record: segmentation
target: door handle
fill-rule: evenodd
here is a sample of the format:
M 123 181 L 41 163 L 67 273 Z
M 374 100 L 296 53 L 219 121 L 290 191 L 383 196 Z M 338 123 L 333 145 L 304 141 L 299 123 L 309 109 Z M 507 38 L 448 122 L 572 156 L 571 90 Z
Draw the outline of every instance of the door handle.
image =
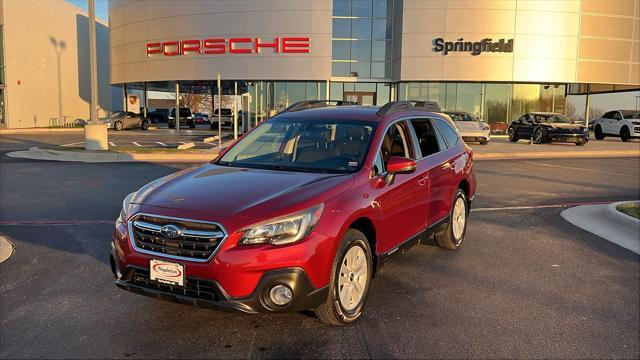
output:
M 427 175 L 420 177 L 418 180 L 418 185 L 423 186 L 427 184 L 428 182 L 428 175 Z

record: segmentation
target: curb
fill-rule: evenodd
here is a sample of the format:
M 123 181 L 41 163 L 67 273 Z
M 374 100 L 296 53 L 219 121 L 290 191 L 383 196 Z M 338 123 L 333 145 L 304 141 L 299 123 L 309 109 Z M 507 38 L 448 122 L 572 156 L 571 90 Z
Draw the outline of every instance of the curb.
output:
M 16 151 L 5 154 L 10 157 L 38 160 L 95 163 L 134 162 L 160 162 L 183 163 L 201 163 L 211 161 L 217 156 L 218 152 L 202 153 L 176 154 L 170 153 L 128 153 L 106 152 L 59 151 L 47 149 L 42 149 L 33 147 L 26 151 Z
M 68 132 L 73 133 L 84 132 L 84 127 L 77 128 L 76 126 L 72 128 L 34 128 L 12 129 L 0 129 L 0 136 L 4 135 L 19 134 L 28 134 L 49 133 L 61 133 Z
M 634 218 L 620 212 L 615 208 L 620 204 L 638 201 L 623 201 L 609 204 L 597 205 L 583 205 L 574 207 L 561 212 L 561 217 L 574 225 L 603 238 L 635 253 L 640 255 L 640 239 L 638 235 L 640 232 L 640 220 Z

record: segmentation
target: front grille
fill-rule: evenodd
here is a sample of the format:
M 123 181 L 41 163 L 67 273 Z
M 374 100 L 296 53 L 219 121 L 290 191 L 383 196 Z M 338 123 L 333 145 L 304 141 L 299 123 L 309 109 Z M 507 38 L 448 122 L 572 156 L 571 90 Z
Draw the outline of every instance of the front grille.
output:
M 186 278 L 185 287 L 173 286 L 149 280 L 149 271 L 137 268 L 130 268 L 128 272 L 123 275 L 125 279 L 132 284 L 146 288 L 171 293 L 177 295 L 182 295 L 207 300 L 218 301 L 219 297 L 217 293 L 217 288 L 213 282 L 191 278 Z
M 164 217 L 146 214 L 137 214 L 131 221 L 131 233 L 133 242 L 136 248 L 144 252 L 202 262 L 210 259 L 226 236 L 224 229 L 219 225 L 215 223 Z M 173 225 L 180 230 L 176 237 L 169 237 L 160 230 L 166 225 Z

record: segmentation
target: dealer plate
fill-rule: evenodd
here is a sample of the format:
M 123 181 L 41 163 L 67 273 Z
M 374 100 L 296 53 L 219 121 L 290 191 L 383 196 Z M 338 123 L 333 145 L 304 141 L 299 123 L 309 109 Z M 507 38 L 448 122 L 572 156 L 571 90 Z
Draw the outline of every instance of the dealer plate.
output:
M 167 261 L 152 259 L 150 262 L 150 280 L 165 284 L 176 286 L 184 286 L 185 280 L 185 276 L 184 265 Z

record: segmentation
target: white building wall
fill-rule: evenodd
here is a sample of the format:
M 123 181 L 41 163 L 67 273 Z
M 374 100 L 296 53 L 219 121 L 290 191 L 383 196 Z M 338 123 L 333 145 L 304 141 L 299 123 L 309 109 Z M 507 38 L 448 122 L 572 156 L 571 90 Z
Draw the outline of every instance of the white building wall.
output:
M 88 37 L 88 18 L 86 12 L 62 0 L 24 0 L 18 1 L 0 0 L 4 24 L 4 41 L 6 88 L 5 97 L 6 126 L 10 128 L 21 128 L 50 126 L 56 123 L 53 118 L 59 119 L 57 123 L 74 121 L 78 119 L 86 120 L 89 116 L 90 88 Z M 110 111 L 121 108 L 122 102 L 118 90 L 109 84 L 108 24 L 98 23 L 97 30 L 99 94 L 99 105 L 104 109 Z

